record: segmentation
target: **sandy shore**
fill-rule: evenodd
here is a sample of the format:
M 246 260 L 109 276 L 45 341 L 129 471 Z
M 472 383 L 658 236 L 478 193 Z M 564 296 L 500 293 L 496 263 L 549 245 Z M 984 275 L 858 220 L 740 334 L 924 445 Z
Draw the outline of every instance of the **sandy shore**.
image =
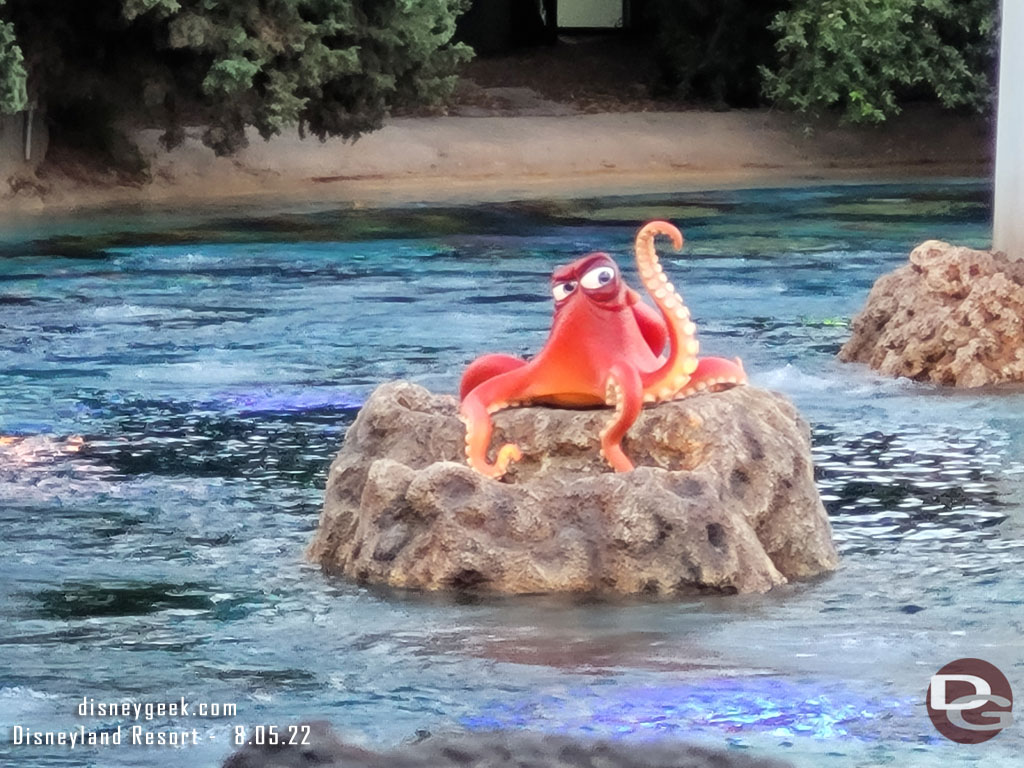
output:
M 818 125 L 809 133 L 799 117 L 767 111 L 663 112 L 552 116 L 404 118 L 391 120 L 384 128 L 353 143 L 280 136 L 266 142 L 254 134 L 249 147 L 232 158 L 218 158 L 200 142 L 195 130 L 183 145 L 169 152 L 159 146 L 159 131 L 141 131 L 136 138 L 150 165 L 153 181 L 140 186 L 87 185 L 57 176 L 44 179 L 44 193 L 29 191 L 3 200 L 8 212 L 44 213 L 114 205 L 178 206 L 274 202 L 344 204 L 375 206 L 416 202 L 438 203 L 618 194 L 743 186 L 767 186 L 825 182 L 906 180 L 910 178 L 984 176 L 992 172 L 993 138 L 987 121 L 930 111 L 909 112 L 880 128 L 854 129 L 833 124 Z

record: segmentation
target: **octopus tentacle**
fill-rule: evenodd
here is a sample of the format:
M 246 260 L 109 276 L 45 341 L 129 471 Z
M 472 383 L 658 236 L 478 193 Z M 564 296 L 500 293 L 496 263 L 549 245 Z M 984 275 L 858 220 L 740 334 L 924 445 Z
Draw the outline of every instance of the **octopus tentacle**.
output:
M 651 307 L 642 301 L 639 293 L 631 288 L 627 288 L 627 300 L 632 309 L 634 317 L 641 334 L 648 345 L 653 355 L 660 357 L 668 341 L 668 331 L 661 312 Z
M 521 367 L 527 364 L 527 361 L 509 355 L 499 354 L 489 354 L 481 357 L 471 363 L 465 371 L 461 379 L 459 395 L 461 401 L 474 389 L 481 383 L 496 376 Z
M 615 407 L 615 412 L 613 417 L 601 432 L 601 454 L 616 472 L 626 472 L 633 469 L 634 465 L 621 449 L 621 441 L 642 410 L 643 402 L 642 382 L 639 371 L 633 366 L 615 363 L 610 370 L 606 387 L 606 403 Z
M 729 360 L 716 357 L 700 358 L 696 369 L 687 385 L 677 394 L 681 397 L 704 391 L 718 391 L 747 383 L 747 376 L 740 359 Z
M 641 280 L 666 320 L 670 347 L 667 359 L 658 369 L 642 376 L 644 402 L 654 402 L 671 398 L 683 389 L 696 369 L 699 346 L 695 336 L 696 330 L 688 309 L 662 270 L 654 246 L 654 238 L 660 234 L 670 237 L 676 250 L 681 250 L 684 240 L 682 233 L 672 224 L 662 221 L 652 221 L 643 226 L 637 236 L 635 246 L 637 264 Z
M 521 450 L 512 442 L 499 447 L 494 464 L 488 461 L 487 454 L 493 430 L 491 414 L 508 407 L 517 392 L 523 391 L 525 365 L 482 382 L 466 395 L 460 406 L 460 417 L 466 426 L 466 455 L 469 466 L 487 477 L 499 478 L 506 473 L 509 464 L 522 458 Z

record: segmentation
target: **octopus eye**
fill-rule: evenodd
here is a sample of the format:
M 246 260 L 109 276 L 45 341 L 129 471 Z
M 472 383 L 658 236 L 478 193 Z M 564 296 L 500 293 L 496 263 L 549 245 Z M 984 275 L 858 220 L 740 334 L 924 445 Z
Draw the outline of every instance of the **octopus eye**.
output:
M 568 281 L 555 284 L 552 290 L 556 302 L 559 302 L 567 298 L 570 294 L 574 292 L 577 286 L 576 281 Z
M 615 278 L 615 272 L 613 268 L 608 266 L 602 266 L 589 271 L 581 278 L 580 283 L 585 289 L 594 290 L 608 285 Z

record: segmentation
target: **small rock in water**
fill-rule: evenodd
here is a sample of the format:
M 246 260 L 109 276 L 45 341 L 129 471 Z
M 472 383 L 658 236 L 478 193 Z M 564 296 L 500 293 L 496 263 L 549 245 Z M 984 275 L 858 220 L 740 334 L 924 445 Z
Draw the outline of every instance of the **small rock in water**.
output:
M 483 477 L 464 464 L 464 431 L 455 397 L 435 395 L 407 381 L 380 386 L 360 412 L 330 470 L 323 513 L 309 555 L 326 569 L 366 583 L 430 590 L 451 589 L 508 593 L 574 592 L 595 595 L 662 595 L 763 592 L 794 579 L 806 579 L 832 570 L 838 565 L 829 523 L 814 483 L 808 426 L 783 396 L 747 386 L 711 394 L 702 394 L 646 408 L 622 445 L 639 467 L 622 475 L 609 471 L 599 453 L 599 434 L 611 411 L 536 407 L 511 409 L 496 414 L 494 445 L 511 441 L 521 446 L 523 457 L 500 482 Z
M 485 733 L 456 736 L 435 736 L 382 753 L 375 753 L 348 745 L 338 739 L 324 723 L 315 723 L 307 745 L 246 746 L 225 760 L 223 768 L 389 768 L 523 768 L 543 765 L 547 768 L 591 768 L 597 765 L 614 768 L 791 768 L 790 764 L 736 753 L 732 750 L 721 750 L 663 741 L 655 744 L 632 744 L 576 739 L 564 736 L 546 736 L 522 731 Z M 300 732 L 282 727 L 280 733 Z
M 917 247 L 911 254 L 909 264 L 879 278 L 872 289 L 864 309 L 853 321 L 853 335 L 839 352 L 841 361 L 864 363 L 883 374 L 968 388 L 1011 382 L 1024 382 L 1024 260 L 1011 259 L 1004 254 L 980 251 L 932 240 Z

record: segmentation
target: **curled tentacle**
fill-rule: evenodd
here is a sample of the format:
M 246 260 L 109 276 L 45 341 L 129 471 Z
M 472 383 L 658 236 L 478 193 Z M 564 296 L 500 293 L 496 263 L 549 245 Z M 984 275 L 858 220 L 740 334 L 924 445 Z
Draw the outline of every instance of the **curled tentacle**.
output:
M 487 461 L 487 453 L 493 429 L 488 409 L 471 402 L 463 404 L 462 419 L 466 425 L 466 455 L 468 465 L 479 473 L 491 478 L 499 478 L 505 474 L 509 464 L 522 458 L 521 450 L 515 444 L 509 443 L 499 448 L 494 464 Z
M 632 461 L 626 456 L 621 447 L 621 441 L 641 412 L 643 403 L 641 378 L 636 368 L 622 364 L 615 364 L 609 373 L 606 388 L 606 402 L 615 408 L 614 416 L 601 432 L 601 454 L 616 472 L 625 472 L 634 469 Z
M 514 384 L 522 376 L 522 367 L 487 380 L 475 387 L 462 401 L 460 408 L 460 416 L 466 426 L 466 455 L 469 466 L 483 475 L 497 479 L 506 473 L 509 464 L 522 458 L 522 453 L 516 444 L 508 443 L 500 447 L 493 464 L 488 461 L 487 456 L 493 429 L 491 414 L 508 406 L 509 395 L 504 393 L 515 391 Z
M 747 377 L 740 358 L 730 360 L 716 357 L 699 359 L 697 367 L 687 385 L 679 393 L 680 397 L 703 391 L 718 391 L 747 383 Z
M 644 401 L 651 402 L 672 398 L 686 386 L 697 367 L 698 342 L 695 337 L 696 329 L 687 307 L 662 270 L 654 246 L 654 239 L 659 233 L 670 237 L 676 250 L 682 249 L 684 240 L 681 232 L 672 224 L 662 221 L 652 221 L 642 227 L 637 236 L 635 246 L 637 264 L 641 280 L 666 320 L 670 345 L 667 360 L 658 369 L 642 376 Z

